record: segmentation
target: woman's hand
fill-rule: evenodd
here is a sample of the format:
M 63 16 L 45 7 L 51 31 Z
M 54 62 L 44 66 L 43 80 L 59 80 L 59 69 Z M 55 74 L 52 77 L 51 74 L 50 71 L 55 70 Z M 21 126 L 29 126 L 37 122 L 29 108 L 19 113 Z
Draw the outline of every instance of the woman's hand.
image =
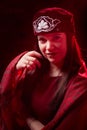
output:
M 38 67 L 40 68 L 41 66 L 41 64 L 38 59 L 42 58 L 42 55 L 39 53 L 35 51 L 30 51 L 29 53 L 28 51 L 25 55 L 24 54 L 18 62 L 16 66 L 17 71 L 18 70 L 21 69 L 26 68 L 30 71 L 35 70 L 37 66 Z
M 41 130 L 44 126 L 40 121 L 36 120 L 33 118 L 28 118 L 27 121 L 27 123 L 30 129 L 33 130 Z

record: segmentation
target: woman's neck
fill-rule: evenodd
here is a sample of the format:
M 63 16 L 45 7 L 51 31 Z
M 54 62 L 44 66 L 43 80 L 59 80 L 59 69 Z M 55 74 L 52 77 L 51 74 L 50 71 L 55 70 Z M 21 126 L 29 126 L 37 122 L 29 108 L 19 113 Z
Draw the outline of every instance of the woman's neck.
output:
M 58 66 L 54 64 L 50 64 L 49 75 L 53 77 L 57 76 L 61 76 L 62 75 L 61 68 L 62 67 L 58 67 Z

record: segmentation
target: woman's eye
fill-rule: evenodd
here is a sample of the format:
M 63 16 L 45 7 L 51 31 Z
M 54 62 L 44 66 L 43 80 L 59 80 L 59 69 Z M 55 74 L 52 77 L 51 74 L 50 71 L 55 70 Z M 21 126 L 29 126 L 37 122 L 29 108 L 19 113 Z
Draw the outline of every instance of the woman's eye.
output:
M 42 38 L 41 38 L 37 40 L 41 43 L 45 43 L 46 41 L 46 39 Z
M 53 39 L 55 41 L 59 40 L 60 38 L 60 36 L 56 35 L 58 36 L 54 36 Z

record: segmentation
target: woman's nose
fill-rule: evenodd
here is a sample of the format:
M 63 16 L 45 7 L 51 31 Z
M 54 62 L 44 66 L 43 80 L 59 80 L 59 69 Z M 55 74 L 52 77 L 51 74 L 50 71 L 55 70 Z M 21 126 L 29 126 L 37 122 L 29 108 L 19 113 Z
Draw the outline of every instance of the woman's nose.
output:
M 47 41 L 46 45 L 46 49 L 50 50 L 51 49 L 53 48 L 52 42 L 51 41 Z

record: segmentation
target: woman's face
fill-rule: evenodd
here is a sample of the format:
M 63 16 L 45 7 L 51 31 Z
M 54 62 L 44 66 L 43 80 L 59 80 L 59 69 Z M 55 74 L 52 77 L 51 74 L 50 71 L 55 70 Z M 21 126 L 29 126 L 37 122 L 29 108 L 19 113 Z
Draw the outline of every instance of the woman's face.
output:
M 63 32 L 60 33 L 58 32 L 54 33 L 52 33 L 46 34 L 48 33 L 38 35 L 37 37 L 38 39 L 38 44 L 41 52 L 43 56 L 47 59 L 48 59 L 49 62 L 54 64 L 58 64 L 56 65 L 63 63 L 64 59 L 66 55 L 67 50 L 67 46 L 66 41 L 67 43 L 66 34 Z

